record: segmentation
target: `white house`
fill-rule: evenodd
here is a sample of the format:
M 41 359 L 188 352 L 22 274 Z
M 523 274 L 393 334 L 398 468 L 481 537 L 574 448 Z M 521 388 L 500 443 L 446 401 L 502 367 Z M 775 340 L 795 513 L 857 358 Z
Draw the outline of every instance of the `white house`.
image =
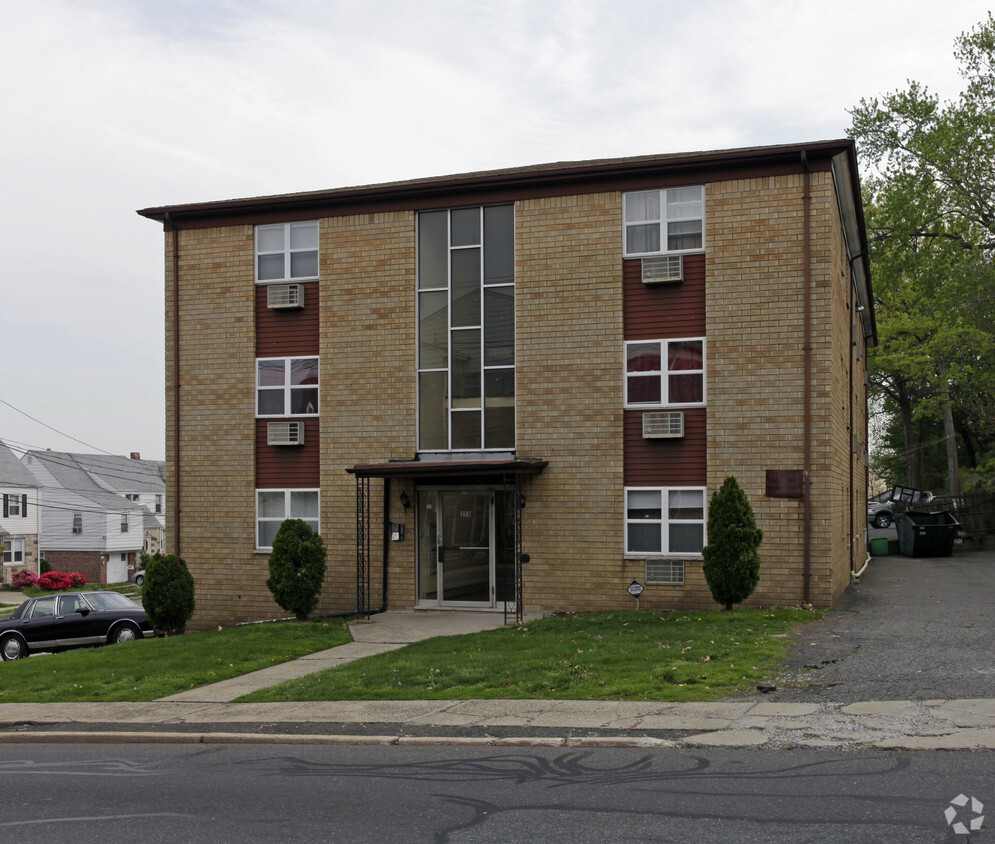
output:
M 2 570 L 0 574 L 0 581 L 9 585 L 13 572 L 27 570 L 38 573 L 39 551 L 39 510 L 40 486 L 36 477 L 23 466 L 11 450 L 0 441 L 0 500 L 2 504 L 0 511 L 0 542 L 2 546 Z
M 107 480 L 101 480 L 85 466 L 88 456 L 48 451 L 28 451 L 22 459 L 22 465 L 30 471 L 42 489 L 42 508 L 40 536 L 40 554 L 55 570 L 81 572 L 91 581 L 113 583 L 126 581 L 145 545 L 145 505 L 113 490 Z M 114 475 L 122 483 L 132 483 L 131 479 L 108 466 L 102 475 Z

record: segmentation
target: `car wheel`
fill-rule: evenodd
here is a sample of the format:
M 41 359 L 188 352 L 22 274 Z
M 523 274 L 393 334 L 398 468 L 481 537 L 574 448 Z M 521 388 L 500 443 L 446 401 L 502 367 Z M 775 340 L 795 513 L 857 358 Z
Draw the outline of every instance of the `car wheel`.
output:
M 12 661 L 26 657 L 28 650 L 25 642 L 20 636 L 14 635 L 9 635 L 0 642 L 0 655 L 4 661 Z
M 891 523 L 891 516 L 886 513 L 882 513 L 875 516 L 873 523 L 874 527 L 880 529 L 887 528 Z
M 140 637 L 140 632 L 131 624 L 126 623 L 119 626 L 110 635 L 110 642 L 114 644 L 135 640 Z
M 144 575 L 139 574 L 135 577 L 134 581 L 137 586 L 143 586 L 144 582 Z

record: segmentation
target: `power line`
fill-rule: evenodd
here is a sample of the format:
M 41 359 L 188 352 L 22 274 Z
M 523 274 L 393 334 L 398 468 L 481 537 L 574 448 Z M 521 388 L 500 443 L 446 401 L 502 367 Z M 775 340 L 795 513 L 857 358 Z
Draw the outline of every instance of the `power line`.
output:
M 112 453 L 98 447 L 94 446 L 68 434 L 42 421 L 11 404 L 0 397 L 0 403 L 10 408 L 16 412 L 52 431 L 73 441 L 100 452 L 113 456 Z

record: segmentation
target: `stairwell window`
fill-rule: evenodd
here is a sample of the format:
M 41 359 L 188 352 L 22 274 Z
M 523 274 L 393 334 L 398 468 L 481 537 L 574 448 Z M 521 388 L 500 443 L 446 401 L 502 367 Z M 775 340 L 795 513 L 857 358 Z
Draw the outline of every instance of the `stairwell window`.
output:
M 303 358 L 273 358 L 257 359 L 257 416 L 264 417 L 297 416 L 318 415 L 318 357 Z
M 624 195 L 623 202 L 624 257 L 637 257 L 645 255 L 699 251 L 704 248 L 704 186 L 694 186 L 659 190 L 631 192 Z
M 316 532 L 320 532 L 319 504 L 320 500 L 320 490 L 267 489 L 257 491 L 256 534 L 256 548 L 262 550 L 271 549 L 276 535 L 283 522 L 288 519 L 302 519 Z
M 255 231 L 256 277 L 257 283 L 277 282 L 318 278 L 319 269 L 318 252 L 318 221 L 308 221 L 257 226 Z
M 684 338 L 626 342 L 625 403 L 627 407 L 705 406 L 705 338 Z
M 626 488 L 625 493 L 626 510 L 625 523 L 625 553 L 632 555 L 699 555 L 705 545 L 705 525 L 706 513 L 704 488 Z

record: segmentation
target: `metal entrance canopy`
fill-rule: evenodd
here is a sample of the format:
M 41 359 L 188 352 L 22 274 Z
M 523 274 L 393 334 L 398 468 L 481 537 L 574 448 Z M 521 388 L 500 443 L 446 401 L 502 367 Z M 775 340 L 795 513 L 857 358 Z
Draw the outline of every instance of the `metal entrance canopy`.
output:
M 540 474 L 549 462 L 538 458 L 528 458 L 524 457 L 493 460 L 458 459 L 441 461 L 408 460 L 369 464 L 357 464 L 345 470 L 359 478 L 428 477 L 502 476 L 508 474 Z

